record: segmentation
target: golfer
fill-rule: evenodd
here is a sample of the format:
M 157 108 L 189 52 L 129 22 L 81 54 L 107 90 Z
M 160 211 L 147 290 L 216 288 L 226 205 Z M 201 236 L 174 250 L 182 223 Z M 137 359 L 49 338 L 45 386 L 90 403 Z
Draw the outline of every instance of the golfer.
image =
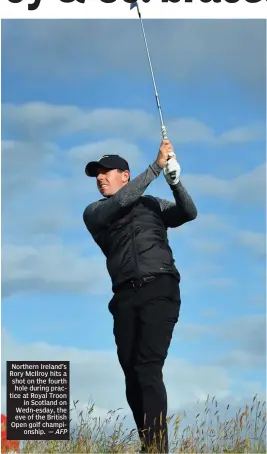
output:
M 180 181 L 180 166 L 176 159 L 173 148 L 169 140 L 163 140 L 155 161 L 142 173 L 130 181 L 130 171 L 127 161 L 117 155 L 105 155 L 98 161 L 88 163 L 85 170 L 87 176 L 96 178 L 97 187 L 104 198 L 87 206 L 83 214 L 83 219 L 87 229 L 107 259 L 107 267 L 112 283 L 113 296 L 109 304 L 109 310 L 114 320 L 114 334 L 119 361 L 125 376 L 126 396 L 139 432 L 143 452 L 153 452 L 168 453 L 168 438 L 166 418 L 167 414 L 167 397 L 162 375 L 162 371 L 171 340 L 174 327 L 178 320 L 180 308 L 180 275 L 174 263 L 173 255 L 168 242 L 167 229 L 177 227 L 196 218 L 197 210 L 192 200 Z M 174 202 L 143 194 L 153 180 L 159 177 L 162 171 L 174 197 Z

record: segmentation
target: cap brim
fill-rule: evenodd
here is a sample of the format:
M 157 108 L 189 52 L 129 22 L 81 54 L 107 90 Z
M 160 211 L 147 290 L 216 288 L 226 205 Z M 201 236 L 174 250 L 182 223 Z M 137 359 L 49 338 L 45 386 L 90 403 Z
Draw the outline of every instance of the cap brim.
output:
M 98 161 L 92 161 L 87 164 L 85 168 L 85 172 L 88 177 L 96 177 L 97 175 L 97 171 L 99 167 L 103 167 L 105 168 L 112 169 L 112 167 L 100 165 Z

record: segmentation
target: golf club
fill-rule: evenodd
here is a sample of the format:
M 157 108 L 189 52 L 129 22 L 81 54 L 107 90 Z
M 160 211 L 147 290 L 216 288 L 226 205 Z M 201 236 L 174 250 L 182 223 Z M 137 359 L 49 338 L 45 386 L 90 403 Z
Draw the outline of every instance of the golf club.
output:
M 144 40 L 150 69 L 151 74 L 154 88 L 155 96 L 159 114 L 161 124 L 162 136 L 165 141 L 167 139 L 167 135 L 166 128 L 164 124 L 161 106 L 158 93 L 155 79 L 152 65 L 148 46 L 144 28 L 140 10 L 139 6 L 137 1 L 130 3 L 130 10 L 136 7 L 140 21 L 141 26 Z M 173 171 L 170 175 L 172 179 L 175 179 L 176 174 Z

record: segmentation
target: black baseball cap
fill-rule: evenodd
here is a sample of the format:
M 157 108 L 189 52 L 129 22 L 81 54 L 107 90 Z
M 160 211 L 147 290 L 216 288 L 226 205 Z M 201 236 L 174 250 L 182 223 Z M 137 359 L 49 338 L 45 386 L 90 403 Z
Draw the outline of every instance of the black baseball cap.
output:
M 104 155 L 97 161 L 92 161 L 87 164 L 85 168 L 85 172 L 88 177 L 96 177 L 97 175 L 97 170 L 100 166 L 110 170 L 116 169 L 124 171 L 128 170 L 129 172 L 129 166 L 127 161 L 118 155 Z

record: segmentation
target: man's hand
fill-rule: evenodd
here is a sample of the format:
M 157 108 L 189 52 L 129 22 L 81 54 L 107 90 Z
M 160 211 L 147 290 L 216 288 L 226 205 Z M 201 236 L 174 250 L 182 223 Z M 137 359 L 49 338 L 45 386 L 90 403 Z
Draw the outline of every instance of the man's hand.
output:
M 163 171 L 166 180 L 169 185 L 175 185 L 179 182 L 180 176 L 181 168 L 179 164 L 176 159 L 172 159 L 172 158 L 167 162 L 166 166 Z M 175 178 L 173 179 L 172 180 L 171 175 L 174 171 L 175 175 Z
M 175 156 L 173 146 L 172 146 L 170 141 L 167 139 L 168 140 L 163 140 L 160 147 L 157 158 L 157 164 L 163 169 L 164 169 L 166 165 L 169 158 L 170 158 L 170 156 L 172 161 Z

